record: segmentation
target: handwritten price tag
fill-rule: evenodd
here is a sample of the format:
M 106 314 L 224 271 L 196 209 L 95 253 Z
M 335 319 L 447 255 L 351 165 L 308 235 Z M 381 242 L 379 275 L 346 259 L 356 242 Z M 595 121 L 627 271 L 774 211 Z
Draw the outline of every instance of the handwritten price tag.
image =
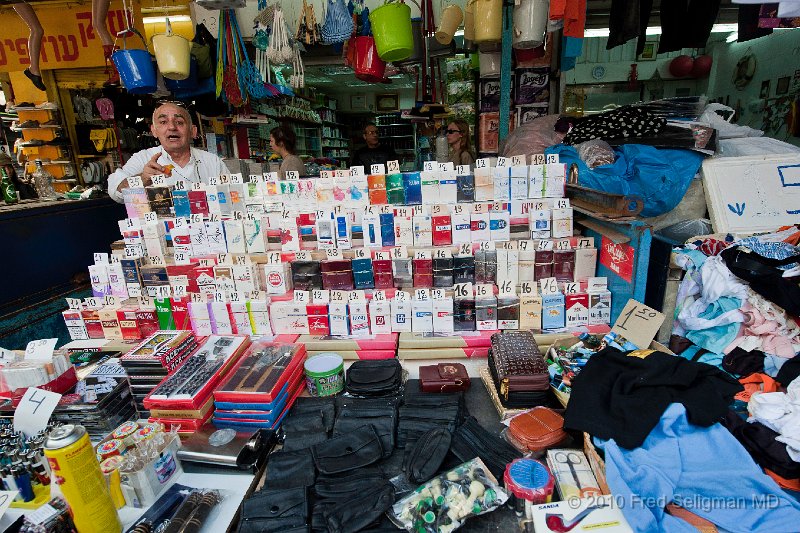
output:
M 312 292 L 312 302 L 319 304 L 326 304 L 330 302 L 330 290 L 314 289 Z
M 32 436 L 45 429 L 51 415 L 61 398 L 61 394 L 42 390 L 34 387 L 31 387 L 26 390 L 15 411 L 14 416 L 14 425 L 15 431 L 21 432 L 28 436 Z
M 17 495 L 19 491 L 17 489 L 12 491 L 0 491 L 0 517 L 2 517 L 14 499 Z
M 665 318 L 663 314 L 631 298 L 626 304 L 613 327 L 611 329 L 643 350 L 648 348 L 658 332 Z
M 25 360 L 52 361 L 53 352 L 58 341 L 58 338 L 51 338 L 49 339 L 42 339 L 31 341 L 27 344 L 25 352 Z

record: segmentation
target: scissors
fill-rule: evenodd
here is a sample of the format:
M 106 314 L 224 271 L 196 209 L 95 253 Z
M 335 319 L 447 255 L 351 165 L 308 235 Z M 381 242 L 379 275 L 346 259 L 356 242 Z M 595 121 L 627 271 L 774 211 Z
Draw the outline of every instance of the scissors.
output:
M 568 465 L 572 480 L 578 492 L 577 496 L 584 497 L 589 494 L 594 494 L 598 493 L 598 488 L 591 486 L 583 488 L 579 478 L 579 472 L 586 471 L 587 467 L 586 459 L 576 452 L 567 452 L 561 451 L 554 454 L 554 459 L 559 463 Z M 578 469 L 575 465 L 583 465 Z

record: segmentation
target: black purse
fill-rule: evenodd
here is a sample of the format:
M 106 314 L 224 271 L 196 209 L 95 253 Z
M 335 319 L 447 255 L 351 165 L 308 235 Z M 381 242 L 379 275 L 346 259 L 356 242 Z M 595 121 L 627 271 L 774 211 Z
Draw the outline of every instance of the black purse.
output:
M 443 463 L 450 449 L 452 437 L 450 432 L 443 428 L 435 428 L 422 435 L 412 447 L 407 449 L 404 461 L 404 470 L 409 480 L 416 483 L 423 483 L 433 478 Z
M 377 397 L 388 396 L 398 393 L 402 386 L 402 368 L 400 363 L 396 358 L 386 360 L 362 360 L 354 362 L 347 371 L 345 386 L 347 392 L 353 396 L 368 397 Z
M 305 527 L 308 521 L 310 508 L 305 486 L 292 489 L 269 490 L 257 492 L 243 502 L 241 520 L 239 526 L 239 533 L 281 533 L 295 527 Z
M 317 444 L 311 448 L 314 461 L 318 471 L 323 474 L 335 474 L 355 469 L 375 463 L 383 457 L 383 447 L 380 438 L 371 424 L 367 424 L 340 436 L 332 438 L 322 443 Z
M 796 279 L 784 278 L 783 273 L 778 267 L 800 262 L 800 255 L 793 256 L 782 260 L 766 258 L 753 252 L 748 252 L 737 246 L 723 250 L 720 255 L 731 272 L 738 277 L 747 282 L 754 291 L 782 308 L 789 314 L 793 316 L 800 316 L 800 287 Z

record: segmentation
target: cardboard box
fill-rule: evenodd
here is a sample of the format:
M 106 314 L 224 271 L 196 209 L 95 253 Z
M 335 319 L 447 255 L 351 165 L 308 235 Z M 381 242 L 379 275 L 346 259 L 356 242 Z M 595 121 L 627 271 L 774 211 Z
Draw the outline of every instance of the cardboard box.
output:
M 552 238 L 567 238 L 573 236 L 573 208 L 566 208 L 564 209 L 552 209 Z
M 349 303 L 350 334 L 355 337 L 369 336 L 370 332 L 370 324 L 366 301 L 354 301 Z
M 399 334 L 398 345 L 399 349 L 414 350 L 440 348 L 487 348 L 491 346 L 491 335 L 498 332 L 495 330 L 486 330 L 488 331 L 461 332 L 455 335 L 447 335 L 427 334 L 408 332 Z
M 463 243 L 468 243 L 472 242 L 471 227 L 471 217 L 470 213 L 463 212 L 461 213 L 454 213 L 451 215 L 452 237 L 452 244 L 456 245 Z
M 397 354 L 398 358 L 402 360 L 440 360 L 453 359 L 476 358 L 488 358 L 489 347 L 470 347 L 468 348 L 439 348 L 417 349 L 408 349 L 406 348 L 398 349 Z
M 62 312 L 63 317 L 69 334 L 72 340 L 81 340 L 90 339 L 84 323 L 80 310 L 69 309 Z
M 549 330 L 565 328 L 565 296 L 561 293 L 542 295 L 542 330 Z
M 289 301 L 273 301 L 270 309 L 270 313 L 272 321 L 272 328 L 275 334 L 309 334 L 309 325 L 307 312 L 305 304 L 301 304 L 291 300 Z M 333 330 L 333 317 L 331 314 L 331 325 Z
M 453 299 L 448 297 L 448 298 L 437 299 L 432 301 L 432 309 L 433 331 L 439 333 L 452 333 L 454 330 L 453 303 Z
M 340 338 L 322 335 L 301 335 L 296 342 L 304 344 L 309 352 L 340 351 L 377 351 L 396 350 L 398 338 L 398 333 L 386 333 L 384 334 L 374 334 L 364 338 Z
M 325 336 L 330 334 L 330 327 L 328 311 L 328 304 L 307 304 L 306 308 L 307 310 L 309 325 L 309 334 L 316 336 Z
M 377 360 L 394 359 L 396 354 L 395 350 L 335 350 L 335 352 L 345 360 Z M 309 351 L 309 357 L 315 355 L 327 352 L 321 351 Z
M 589 296 L 583 292 L 578 294 L 569 294 L 565 296 L 565 306 L 566 328 L 575 329 L 587 326 L 589 319 Z
M 333 302 L 329 304 L 330 334 L 334 336 L 345 336 L 350 334 L 348 315 L 348 305 L 344 303 Z
M 412 331 L 412 318 L 411 320 L 412 309 L 411 302 L 407 300 L 405 301 L 401 301 L 395 298 L 390 300 L 391 312 L 391 327 L 393 332 L 408 332 Z
M 424 333 L 427 332 L 433 332 L 433 305 L 432 300 L 419 300 L 415 299 L 411 301 L 412 313 L 412 331 Z
M 490 213 L 471 213 L 471 242 L 483 242 L 491 240 L 490 225 Z
M 255 335 L 259 336 L 264 335 L 272 335 L 273 331 L 270 318 L 269 305 L 268 301 L 264 300 L 248 300 L 247 305 L 248 313 L 250 318 L 251 326 Z
M 542 330 L 542 297 L 538 295 L 523 295 L 520 299 L 520 329 L 527 330 Z
M 389 300 L 377 301 L 373 299 L 369 303 L 370 326 L 372 334 L 378 337 L 387 334 L 398 335 L 392 332 L 391 307 Z

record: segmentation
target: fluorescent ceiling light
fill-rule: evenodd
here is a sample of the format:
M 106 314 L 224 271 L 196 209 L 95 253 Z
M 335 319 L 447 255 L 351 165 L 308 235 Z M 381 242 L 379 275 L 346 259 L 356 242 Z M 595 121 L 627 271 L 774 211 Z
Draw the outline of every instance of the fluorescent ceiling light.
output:
M 171 23 L 184 22 L 191 22 L 191 17 L 188 15 L 171 15 L 169 16 L 155 16 L 143 17 L 143 23 L 148 24 L 153 24 L 164 23 L 167 17 Z
M 717 33 L 734 32 L 738 30 L 738 24 L 735 23 L 731 24 L 713 24 L 711 31 L 713 33 Z M 607 37 L 611 34 L 609 28 L 596 28 L 594 29 L 586 29 L 584 32 L 584 37 Z M 662 28 L 658 25 L 653 27 L 647 27 L 646 31 L 646 35 L 658 35 L 662 34 Z

